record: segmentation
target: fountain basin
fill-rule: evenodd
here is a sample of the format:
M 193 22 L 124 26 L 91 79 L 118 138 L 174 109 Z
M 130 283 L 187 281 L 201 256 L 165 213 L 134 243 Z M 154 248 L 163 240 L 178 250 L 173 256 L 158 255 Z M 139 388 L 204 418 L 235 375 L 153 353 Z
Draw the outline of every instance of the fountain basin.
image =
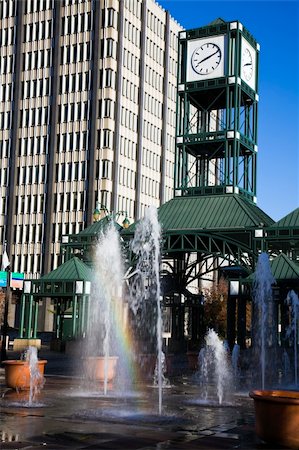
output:
M 21 390 L 30 389 L 30 365 L 28 361 L 24 360 L 7 360 L 3 362 L 5 369 L 5 381 L 7 386 L 14 389 L 19 389 Z M 38 384 L 42 384 L 43 382 L 44 367 L 48 360 L 38 360 L 38 369 L 40 373 L 41 377 L 35 382 Z
M 256 424 L 256 433 L 258 437 L 267 442 L 293 448 L 299 448 L 299 391 L 262 390 L 255 390 L 250 392 L 250 396 L 254 401 Z
M 85 365 L 87 378 L 91 380 L 98 380 L 104 383 L 105 379 L 105 356 L 98 357 L 100 356 L 93 356 L 85 358 Z M 116 373 L 116 369 L 118 358 L 117 356 L 111 356 L 107 358 L 107 378 L 106 378 L 108 382 L 112 381 L 115 377 Z

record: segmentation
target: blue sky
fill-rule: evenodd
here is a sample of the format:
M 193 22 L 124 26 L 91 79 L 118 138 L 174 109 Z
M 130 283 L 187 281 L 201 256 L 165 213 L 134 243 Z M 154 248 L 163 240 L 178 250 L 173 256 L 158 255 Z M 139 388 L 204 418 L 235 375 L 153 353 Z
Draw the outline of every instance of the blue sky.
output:
M 239 20 L 253 35 L 261 46 L 259 81 L 258 149 L 257 183 L 257 193 L 258 205 L 275 220 L 278 220 L 299 206 L 299 62 L 299 4 L 298 0 L 288 1 L 246 1 L 158 0 L 159 4 L 164 8 L 186 29 L 204 26 L 219 17 L 227 21 Z

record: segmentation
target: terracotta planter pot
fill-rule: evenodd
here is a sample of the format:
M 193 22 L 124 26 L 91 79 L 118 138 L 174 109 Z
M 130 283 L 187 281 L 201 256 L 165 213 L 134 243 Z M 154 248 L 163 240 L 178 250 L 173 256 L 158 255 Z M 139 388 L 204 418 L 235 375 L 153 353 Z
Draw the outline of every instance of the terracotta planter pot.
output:
M 6 385 L 11 388 L 16 389 L 30 389 L 30 372 L 29 365 L 28 361 L 18 360 L 8 360 L 3 362 L 5 369 L 5 377 Z M 45 364 L 47 363 L 47 360 L 38 360 L 38 368 L 41 375 L 40 384 L 42 384 L 43 377 Z
M 299 448 L 299 391 L 259 390 L 254 390 L 248 395 L 254 399 L 254 403 L 256 420 L 256 432 L 259 438 L 267 442 L 293 448 Z
M 85 360 L 85 365 L 87 378 L 91 380 L 98 380 L 104 383 L 105 379 L 105 357 L 86 357 Z M 111 356 L 107 358 L 108 365 L 107 363 L 107 380 L 108 382 L 112 381 L 115 377 L 116 373 L 116 369 L 118 357 L 114 356 Z

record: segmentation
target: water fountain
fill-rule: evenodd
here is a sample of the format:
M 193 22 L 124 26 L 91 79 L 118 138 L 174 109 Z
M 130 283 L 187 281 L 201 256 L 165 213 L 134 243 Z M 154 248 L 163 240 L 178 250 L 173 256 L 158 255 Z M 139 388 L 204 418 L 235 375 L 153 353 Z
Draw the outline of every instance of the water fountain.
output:
M 293 351 L 294 365 L 294 383 L 296 388 L 298 385 L 298 345 L 299 341 L 298 336 L 298 328 L 299 306 L 299 301 L 298 296 L 292 289 L 288 294 L 287 298 L 287 302 L 290 306 L 291 321 L 287 332 L 287 337 L 292 338 L 293 343 L 293 347 L 294 353 Z
M 224 344 L 213 329 L 209 329 L 205 337 L 205 346 L 199 351 L 198 364 L 199 370 L 197 376 L 199 380 L 201 388 L 201 399 L 203 403 L 223 405 L 231 404 L 233 391 L 232 389 L 233 383 L 233 376 L 229 353 L 226 349 Z
M 259 357 L 261 372 L 261 381 L 262 389 L 265 389 L 265 384 L 266 368 L 269 372 L 270 359 L 267 351 L 273 345 L 274 321 L 273 307 L 272 290 L 272 285 L 276 282 L 272 274 L 268 255 L 265 253 L 261 253 L 258 258 L 256 269 L 254 274 L 253 293 L 253 299 L 255 310 L 255 325 L 254 348 Z
M 162 359 L 162 318 L 160 298 L 160 226 L 158 220 L 156 208 L 151 207 L 146 210 L 143 220 L 137 223 L 134 238 L 131 244 L 131 248 L 137 259 L 135 275 L 131 280 L 130 287 L 130 306 L 136 319 L 135 324 L 139 329 L 139 348 L 142 352 L 153 353 L 158 356 L 153 360 L 157 362 L 156 378 L 158 386 L 159 396 L 159 402 L 158 409 L 160 415 L 162 412 L 162 388 L 163 382 Z
M 123 284 L 123 261 L 119 235 L 112 222 L 111 222 L 101 235 L 98 242 L 95 250 L 94 273 L 95 273 L 92 292 L 89 306 L 88 317 L 87 331 L 85 340 L 84 353 L 90 355 L 85 360 L 85 374 L 87 379 L 92 380 L 99 380 L 103 385 L 103 389 L 104 395 L 107 395 L 109 382 L 113 381 L 116 371 L 116 365 L 118 365 L 118 374 L 120 371 L 121 362 L 120 360 L 121 350 L 118 345 L 119 343 L 116 338 L 116 334 L 123 325 L 118 319 L 123 319 L 122 282 Z
M 20 360 L 8 360 L 3 362 L 5 369 L 5 378 L 7 387 L 17 390 L 15 391 L 29 390 L 28 396 L 28 400 L 25 405 L 29 407 L 35 406 L 35 401 L 37 396 L 40 392 L 44 385 L 44 367 L 47 362 L 46 360 L 38 360 L 37 347 L 29 346 L 23 353 Z

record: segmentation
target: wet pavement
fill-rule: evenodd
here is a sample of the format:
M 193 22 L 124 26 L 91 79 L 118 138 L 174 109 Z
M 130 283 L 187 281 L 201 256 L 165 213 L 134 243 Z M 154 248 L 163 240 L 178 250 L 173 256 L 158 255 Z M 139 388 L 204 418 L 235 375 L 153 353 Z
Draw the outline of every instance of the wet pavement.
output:
M 1 449 L 48 450 L 76 449 L 159 450 L 168 449 L 172 450 L 231 449 L 282 449 L 261 442 L 255 435 L 253 402 L 249 397 L 247 392 L 235 394 L 232 402 L 226 406 L 200 403 L 198 387 L 192 373 L 169 378 L 171 386 L 163 389 L 163 406 L 162 415 L 158 415 L 158 389 L 148 384 L 134 386 L 134 391 L 121 391 L 110 386 L 107 396 L 102 395 L 101 387 L 82 387 L 82 380 L 73 376 L 72 359 L 64 354 L 45 350 L 40 353 L 40 357 L 49 360 L 45 370 L 46 380 L 44 388 L 32 407 L 28 407 L 28 392 L 24 391 L 19 393 L 5 387 L 4 370 L 0 368 L 1 422 L 0 429 Z M 14 358 L 12 352 L 8 358 Z

